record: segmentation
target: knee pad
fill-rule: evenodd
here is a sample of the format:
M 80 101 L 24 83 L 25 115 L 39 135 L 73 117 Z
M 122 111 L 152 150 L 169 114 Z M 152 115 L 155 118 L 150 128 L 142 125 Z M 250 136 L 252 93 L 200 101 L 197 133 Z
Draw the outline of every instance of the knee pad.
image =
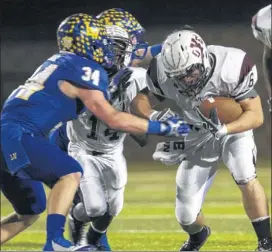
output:
M 108 211 L 111 216 L 116 216 L 122 211 L 124 202 L 124 188 L 121 189 L 116 191 L 115 197 L 110 201 L 109 205 L 109 209 Z
M 185 225 L 190 225 L 195 222 L 196 218 L 197 218 L 197 214 L 194 214 L 193 210 L 192 212 L 190 208 L 191 207 L 185 206 L 176 206 L 175 211 L 176 217 L 178 221 L 182 226 Z
M 95 209 L 89 209 L 89 211 L 87 214 L 84 204 L 81 202 L 77 204 L 77 205 L 73 207 L 72 214 L 76 219 L 82 222 L 87 223 L 93 221 L 94 221 L 98 218 L 104 215 L 106 212 L 99 210 L 101 211 L 97 210 L 95 213 Z M 100 215 L 100 213 L 103 213 L 103 212 L 105 213 Z
M 113 216 L 116 216 L 122 211 L 123 207 L 123 201 L 121 202 L 117 202 L 119 203 L 115 202 L 115 203 L 110 205 L 109 210 L 109 214 Z
M 192 197 L 179 196 L 179 198 L 176 198 L 176 201 L 175 214 L 178 221 L 181 225 L 190 225 L 195 222 L 196 219 L 199 213 L 200 209 L 198 206 L 201 207 L 200 203 L 196 205 L 193 199 L 190 198 Z
M 97 201 L 99 202 L 92 202 L 92 204 L 87 204 L 89 205 L 84 204 L 85 210 L 88 216 L 91 217 L 96 217 L 103 216 L 107 211 L 107 206 L 106 202 L 100 201 L 101 202 Z

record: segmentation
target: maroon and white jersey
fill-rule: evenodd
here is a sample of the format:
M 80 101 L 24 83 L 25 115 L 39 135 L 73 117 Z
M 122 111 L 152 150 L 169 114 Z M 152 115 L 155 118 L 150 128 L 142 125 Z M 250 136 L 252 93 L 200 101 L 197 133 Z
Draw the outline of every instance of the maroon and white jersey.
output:
M 181 94 L 173 81 L 165 75 L 161 57 L 159 54 L 156 59 L 150 67 L 150 76 L 153 81 L 149 88 L 152 92 L 158 95 L 175 101 L 179 108 L 176 112 L 185 120 L 189 123 L 197 126 L 202 129 L 198 131 L 193 130 L 185 137 L 174 141 L 158 143 L 152 159 L 160 161 L 167 165 L 178 164 L 185 158 L 193 157 L 198 153 L 203 153 L 207 150 L 212 152 L 208 159 L 215 161 L 220 159 L 220 155 L 215 153 L 213 156 L 213 148 L 217 148 L 214 144 L 214 139 L 209 130 L 202 128 L 202 120 L 192 108 L 198 105 L 205 99 L 211 96 L 233 97 L 238 101 L 251 97 L 257 96 L 254 86 L 258 79 L 256 66 L 251 62 L 249 57 L 244 51 L 235 48 L 212 45 L 208 47 L 212 63 L 215 65 L 211 76 L 206 85 L 199 94 L 194 99 Z M 252 144 L 252 130 L 237 134 L 237 138 L 242 138 L 246 137 L 250 147 Z M 224 146 L 224 142 L 234 135 L 228 135 L 223 138 L 217 144 Z M 241 153 L 243 150 L 243 143 L 241 143 Z M 242 156 L 248 155 L 247 151 Z
M 150 91 L 158 95 L 175 101 L 180 109 L 178 112 L 182 118 L 188 122 L 188 123 L 200 126 L 202 121 L 193 109 L 193 108 L 201 103 L 205 99 L 211 96 L 215 96 L 232 97 L 238 101 L 248 97 L 257 95 L 254 89 L 254 86 L 258 79 L 256 66 L 252 63 L 248 55 L 243 51 L 239 49 L 214 45 L 207 46 L 210 54 L 211 60 L 215 66 L 212 74 L 206 85 L 196 97 L 192 98 L 185 96 L 180 93 L 178 88 L 173 81 L 166 76 L 160 54 L 156 58 L 156 60 L 152 62 L 150 69 L 150 75 L 152 82 L 149 86 Z
M 271 48 L 271 4 L 269 5 L 264 7 L 257 12 L 256 15 L 253 16 L 252 21 L 252 28 L 253 34 L 256 39 L 261 41 L 264 44 L 270 48 Z
M 82 114 L 75 120 L 71 121 L 67 123 L 67 134 L 70 141 L 70 147 L 74 143 L 79 147 L 88 150 L 93 150 L 105 153 L 118 153 L 123 151 L 123 144 L 126 134 L 126 133 L 116 131 L 109 128 L 106 124 L 95 117 L 90 111 L 87 111 Z M 112 104 L 116 109 L 120 111 L 127 111 L 132 101 L 139 92 L 147 87 L 146 69 L 140 68 L 130 67 L 132 74 L 129 80 L 130 84 L 124 93 Z

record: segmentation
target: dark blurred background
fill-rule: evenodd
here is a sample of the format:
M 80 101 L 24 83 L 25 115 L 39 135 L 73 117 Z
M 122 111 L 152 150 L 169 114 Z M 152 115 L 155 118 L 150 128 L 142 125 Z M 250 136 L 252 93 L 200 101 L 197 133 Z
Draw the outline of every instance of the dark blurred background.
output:
M 263 47 L 261 43 L 254 39 L 250 26 L 252 16 L 261 8 L 271 2 L 266 0 L 252 1 L 227 1 L 213 0 L 199 1 L 169 1 L 121 0 L 95 1 L 87 0 L 67 1 L 53 0 L 37 1 L 29 0 L 14 0 L 10 1 L 2 0 L 1 5 L 1 69 L 1 88 L 2 102 L 17 86 L 22 84 L 43 61 L 57 51 L 55 35 L 56 29 L 59 24 L 66 16 L 79 12 L 83 12 L 95 15 L 108 8 L 117 7 L 123 8 L 132 13 L 147 30 L 145 38 L 151 44 L 161 42 L 169 32 L 186 24 L 193 25 L 208 44 L 217 44 L 240 48 L 246 51 L 257 64 L 259 75 L 259 80 L 256 88 L 262 98 L 265 117 L 265 124 L 259 129 L 255 131 L 256 140 L 259 152 L 259 157 L 266 159 L 271 159 L 271 132 L 270 119 L 267 109 L 267 95 L 265 90 L 261 62 Z M 150 137 L 150 143 L 147 147 L 139 148 L 129 137 L 126 141 L 125 155 L 131 160 L 143 161 L 147 160 L 151 161 L 156 142 L 162 138 Z M 169 102 L 163 105 L 169 105 Z

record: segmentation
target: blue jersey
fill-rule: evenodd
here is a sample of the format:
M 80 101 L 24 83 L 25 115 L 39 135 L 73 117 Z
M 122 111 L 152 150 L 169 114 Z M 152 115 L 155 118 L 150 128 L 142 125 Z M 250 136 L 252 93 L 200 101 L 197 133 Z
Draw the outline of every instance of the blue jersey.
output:
M 66 129 L 67 125 L 66 123 L 62 125 L 62 126 L 55 130 L 51 132 L 50 133 L 48 137 L 50 143 L 56 145 L 62 150 L 66 152 L 68 152 L 68 149 L 69 139 L 67 135 L 67 131 Z
M 105 98 L 108 99 L 108 77 L 107 73 L 103 67 L 94 61 L 69 53 L 62 52 L 54 55 L 43 63 L 27 81 L 24 85 L 20 86 L 15 90 L 11 94 L 4 104 L 1 116 L 1 124 L 11 123 L 15 123 L 22 126 L 26 131 L 41 134 L 45 136 L 56 126 L 76 118 L 83 107 L 81 102 L 76 99 L 72 99 L 63 94 L 59 87 L 61 81 L 66 81 L 80 88 L 98 90 L 104 93 Z

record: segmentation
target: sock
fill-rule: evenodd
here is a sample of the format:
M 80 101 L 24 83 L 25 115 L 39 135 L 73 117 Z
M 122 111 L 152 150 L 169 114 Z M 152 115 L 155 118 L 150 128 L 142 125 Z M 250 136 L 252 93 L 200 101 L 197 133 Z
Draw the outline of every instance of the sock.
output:
M 252 226 L 253 224 L 254 229 L 259 241 L 265 238 L 271 238 L 270 223 L 270 217 L 261 217 L 263 218 L 259 218 L 252 221 Z
M 47 240 L 50 240 L 56 237 L 61 236 L 62 236 L 64 231 L 65 221 L 66 219 L 64 215 L 58 214 L 49 214 L 47 217 L 46 230 L 47 228 Z
M 102 231 L 102 232 L 94 228 L 92 222 L 88 230 L 87 234 L 87 238 L 88 244 L 96 245 L 99 241 L 101 237 L 105 232 L 106 231 Z
M 113 216 L 112 216 L 106 212 L 104 215 L 99 217 L 95 220 L 93 220 L 92 225 L 93 223 L 93 227 L 97 230 L 101 232 L 105 232 L 109 226 L 113 219 Z
M 204 240 L 207 236 L 207 230 L 206 228 L 202 228 L 200 231 L 194 234 L 190 234 L 190 239 L 195 242 L 198 242 Z

